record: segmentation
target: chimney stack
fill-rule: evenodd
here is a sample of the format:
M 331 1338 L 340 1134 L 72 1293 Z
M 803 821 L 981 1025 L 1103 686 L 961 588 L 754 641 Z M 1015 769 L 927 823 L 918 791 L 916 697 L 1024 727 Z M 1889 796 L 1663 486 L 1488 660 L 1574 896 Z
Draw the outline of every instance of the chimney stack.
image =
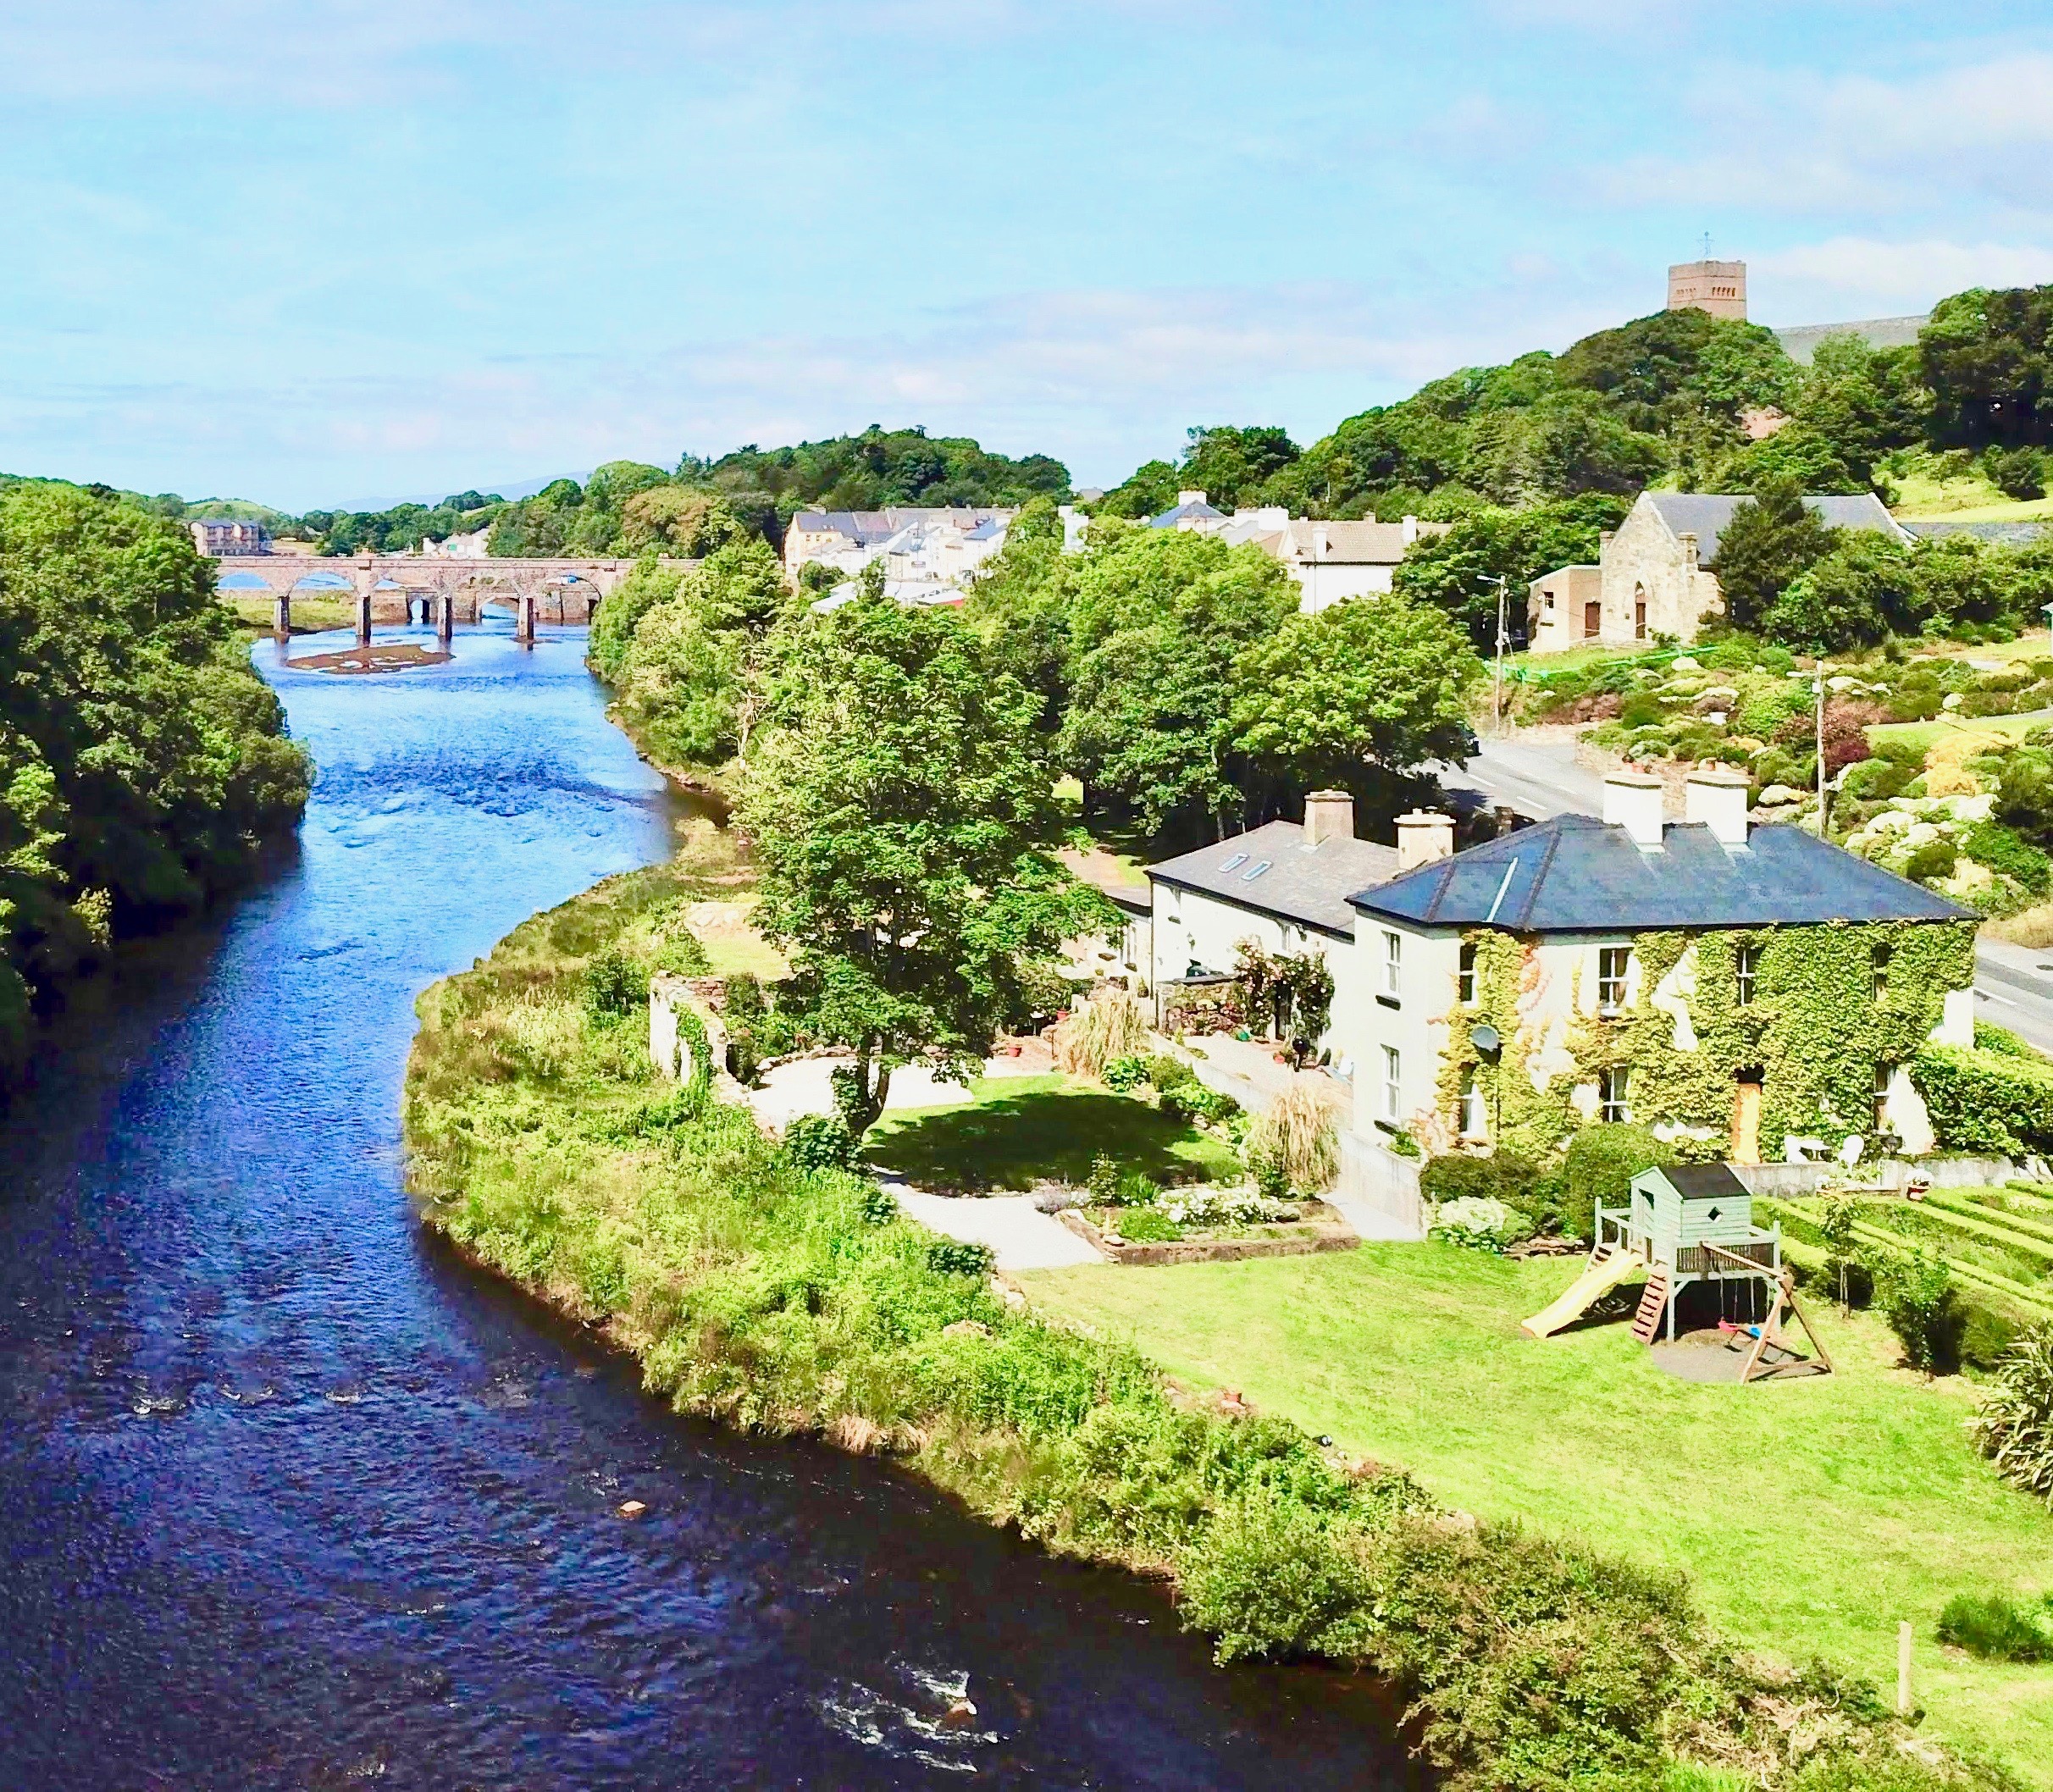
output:
M 1418 539 L 1419 528 L 1419 519 L 1415 514 L 1406 514 L 1402 517 L 1403 542 L 1408 547 L 1414 544 Z
M 1748 779 L 1743 775 L 1729 770 L 1707 768 L 1689 773 L 1685 786 L 1687 821 L 1706 825 L 1718 842 L 1729 848 L 1746 848 L 1748 843 Z
M 1397 818 L 1398 873 L 1450 857 L 1454 851 L 1454 822 L 1449 816 L 1437 811 L 1414 810 Z
M 1646 853 L 1663 849 L 1663 786 L 1659 779 L 1649 775 L 1620 772 L 1609 774 L 1604 781 L 1604 821 L 1608 825 L 1624 827 L 1635 844 Z
M 1177 496 L 1178 507 L 1192 505 L 1202 505 L 1207 503 L 1207 492 L 1201 489 L 1184 489 L 1179 490 Z
M 1353 799 L 1346 791 L 1324 790 L 1309 794 L 1305 801 L 1302 844 L 1314 849 L 1329 838 L 1354 838 Z

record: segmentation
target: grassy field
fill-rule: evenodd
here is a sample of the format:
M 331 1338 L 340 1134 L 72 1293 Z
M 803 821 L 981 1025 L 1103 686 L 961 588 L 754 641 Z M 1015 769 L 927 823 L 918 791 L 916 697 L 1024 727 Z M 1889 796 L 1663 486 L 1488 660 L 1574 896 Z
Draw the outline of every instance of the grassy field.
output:
M 2021 501 L 2009 498 L 1977 472 L 1941 478 L 1936 464 L 1895 475 L 1899 498 L 1892 513 L 1901 519 L 1941 518 L 1956 521 L 2028 521 L 2053 517 L 2053 497 Z
M 353 598 L 296 595 L 292 604 L 292 628 L 295 634 L 353 627 L 355 613 Z M 268 634 L 272 631 L 275 615 L 275 598 L 268 592 L 223 592 L 220 597 L 246 628 Z
M 1026 1189 L 1043 1179 L 1082 1183 L 1100 1153 L 1115 1159 L 1122 1170 L 1139 1170 L 1159 1182 L 1238 1181 L 1243 1174 L 1231 1146 L 1133 1098 L 1057 1075 L 982 1080 L 971 1086 L 974 1102 L 894 1113 L 870 1131 L 864 1148 L 871 1161 L 927 1186 Z
M 2017 740 L 2034 728 L 2053 723 L 2053 710 L 2040 710 L 2022 713 L 1970 718 L 1957 722 L 1943 718 L 1909 722 L 1878 724 L 1865 730 L 1871 743 L 1893 742 L 1912 744 L 1926 753 L 1942 738 L 1962 734 L 1979 734 Z
M 1097 1266 L 1023 1277 L 1037 1305 L 1137 1346 L 1193 1386 L 1227 1386 L 1357 1452 L 1414 1470 L 1437 1496 L 1486 1518 L 1518 1518 L 1690 1574 L 1709 1611 L 1738 1644 L 1801 1659 L 1816 1651 L 1893 1688 L 1896 1623 L 1916 1624 L 1917 1689 L 1931 1734 L 2001 1754 L 2040 1786 L 2053 1786 L 2053 1668 L 1984 1664 L 1934 1642 L 1934 1622 L 1948 1597 L 1964 1588 L 2034 1593 L 2053 1588 L 2053 1514 L 1999 1483 L 1962 1437 L 1973 1389 L 1951 1379 L 1928 1385 L 1894 1364 L 1894 1341 L 1868 1316 L 1817 1315 L 1840 1372 L 1832 1377 L 1742 1388 L 1691 1385 L 1666 1374 L 1620 1323 L 1593 1325 L 1536 1344 L 1516 1329 L 1566 1284 L 1578 1266 L 1557 1260 L 1519 1264 L 1436 1245 L 1371 1245 L 1350 1253 L 1145 1270 Z

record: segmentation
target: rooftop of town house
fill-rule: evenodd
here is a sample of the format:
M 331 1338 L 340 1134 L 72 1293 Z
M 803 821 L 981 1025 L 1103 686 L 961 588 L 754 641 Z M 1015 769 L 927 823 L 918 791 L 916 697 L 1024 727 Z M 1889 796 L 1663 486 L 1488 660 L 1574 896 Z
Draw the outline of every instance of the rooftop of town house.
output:
M 1148 526 L 1156 528 L 1175 528 L 1181 523 L 1216 519 L 1224 520 L 1224 514 L 1209 503 L 1206 493 L 1199 490 L 1180 491 L 1176 506 L 1148 519 Z
M 866 545 L 885 540 L 911 525 L 949 524 L 966 531 L 1010 519 L 1012 511 L 987 506 L 932 507 L 894 506 L 867 512 L 804 510 L 795 513 L 789 528 L 795 532 L 838 534 Z
M 1664 822 L 1658 850 L 1640 846 L 1626 826 L 1570 814 L 1497 838 L 1352 894 L 1351 906 L 1364 915 L 1428 926 L 1492 926 L 1523 933 L 1603 933 L 1818 923 L 1973 919 L 1972 912 L 1793 826 L 1751 825 L 1745 849 L 1724 843 L 1706 823 Z
M 1413 518 L 1404 522 L 1331 521 L 1298 518 L 1273 535 L 1257 538 L 1277 558 L 1295 558 L 1314 563 L 1397 566 L 1420 540 L 1447 533 L 1451 524 L 1423 523 Z
M 1356 838 L 1347 832 L 1335 833 L 1308 847 L 1302 823 L 1279 820 L 1147 868 L 1150 879 L 1331 932 L 1349 935 L 1355 921 L 1350 895 L 1395 873 L 1398 858 L 1396 848 Z
M 1674 535 L 1692 534 L 1697 538 L 1699 561 L 1708 567 L 1715 559 L 1718 539 L 1738 508 L 1754 501 L 1746 495 L 1647 491 L 1640 499 L 1652 508 Z M 1908 538 L 1873 492 L 1852 495 L 1805 495 L 1801 501 L 1831 527 L 1876 530 L 1903 539 Z

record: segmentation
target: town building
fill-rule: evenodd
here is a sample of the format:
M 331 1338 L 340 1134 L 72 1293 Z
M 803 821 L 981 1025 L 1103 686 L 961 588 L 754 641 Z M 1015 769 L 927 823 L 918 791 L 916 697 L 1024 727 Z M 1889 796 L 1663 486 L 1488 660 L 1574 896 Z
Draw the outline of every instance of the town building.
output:
M 872 512 L 800 511 L 787 527 L 783 556 L 786 575 L 794 586 L 805 565 L 817 562 L 852 578 L 880 556 L 890 560 L 889 579 L 899 583 L 955 588 L 1001 547 L 1017 507 L 951 508 L 891 506 Z
M 1744 495 L 1647 491 L 1640 495 L 1617 531 L 1601 535 L 1599 565 L 1564 567 L 1533 582 L 1529 590 L 1528 635 L 1533 653 L 1558 652 L 1591 640 L 1621 646 L 1664 638 L 1685 643 L 1695 640 L 1704 618 L 1723 612 L 1723 600 L 1713 567 L 1720 536 L 1737 509 L 1751 500 Z M 1832 527 L 1884 532 L 1903 542 L 1911 538 L 1871 494 L 1807 495 L 1801 501 Z
M 438 541 L 432 538 L 423 538 L 418 550 L 418 557 L 469 561 L 482 561 L 489 557 L 491 525 L 488 525 L 472 532 L 460 532 Z
M 1747 313 L 1746 272 L 1745 262 L 1707 259 L 1669 266 L 1666 309 L 1672 311 L 1688 308 L 1701 309 L 1717 318 L 1745 322 Z
M 1417 541 L 1448 532 L 1451 524 L 1425 523 L 1410 515 L 1396 523 L 1292 518 L 1283 506 L 1237 507 L 1229 515 L 1211 506 L 1203 489 L 1181 490 L 1177 506 L 1149 520 L 1149 527 L 1214 534 L 1231 546 L 1251 543 L 1281 562 L 1300 589 L 1300 609 L 1309 615 L 1347 598 L 1386 595 L 1392 590 L 1394 571 Z
M 187 526 L 195 546 L 203 556 L 219 557 L 268 555 L 272 550 L 272 538 L 268 528 L 263 523 L 230 518 L 204 518 L 190 522 Z
M 1404 1134 L 1430 1153 L 1508 1145 L 1544 1153 L 1580 1125 L 1602 1120 L 1646 1125 L 1688 1155 L 1757 1162 L 1801 1138 L 1830 1151 L 1849 1136 L 1892 1135 L 1904 1151 L 1929 1151 L 1933 1132 L 1906 1067 L 1924 1043 L 1973 1044 L 1974 915 L 1799 828 L 1750 822 L 1745 777 L 1718 769 L 1690 777 L 1685 820 L 1666 821 L 1661 781 L 1630 772 L 1607 780 L 1604 816 L 1566 816 L 1414 868 L 1353 893 L 1356 999 L 1349 1015 L 1359 1030 L 1341 1042 L 1355 1066 L 1354 1131 L 1367 1142 Z
M 1165 1017 L 1178 985 L 1231 976 L 1246 941 L 1272 954 L 1321 954 L 1334 976 L 1335 994 L 1324 1048 L 1342 1055 L 1362 1029 L 1361 1004 L 1368 999 L 1353 945 L 1357 919 L 1349 900 L 1358 891 L 1393 877 L 1407 861 L 1401 849 L 1356 838 L 1352 799 L 1329 790 L 1307 798 L 1303 822 L 1276 821 L 1150 866 L 1150 981 L 1158 1024 Z M 1427 831 L 1452 850 L 1453 821 L 1435 816 Z M 1420 860 L 1436 846 L 1406 849 Z

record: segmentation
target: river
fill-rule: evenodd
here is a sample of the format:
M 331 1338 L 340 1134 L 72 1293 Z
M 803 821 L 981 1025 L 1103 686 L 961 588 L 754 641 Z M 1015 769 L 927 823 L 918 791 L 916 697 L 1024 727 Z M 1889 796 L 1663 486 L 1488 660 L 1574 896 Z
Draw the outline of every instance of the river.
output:
M 434 1244 L 405 1197 L 396 1111 L 416 995 L 537 910 L 667 851 L 678 804 L 606 720 L 575 630 L 523 649 L 495 625 L 458 634 L 452 663 L 356 678 L 285 669 L 268 642 L 254 650 L 320 770 L 296 853 L 212 921 L 136 949 L 73 1003 L 7 1120 L 0 1275 L 0 1785 L 15 1792 L 97 1788 L 920 1786 L 1364 1788 L 1413 1783 L 1363 1682 L 1325 1671 L 1217 1670 L 1158 1592 L 1117 1574 L 1047 1560 L 888 1467 L 679 1419 L 641 1394 L 631 1368 Z

